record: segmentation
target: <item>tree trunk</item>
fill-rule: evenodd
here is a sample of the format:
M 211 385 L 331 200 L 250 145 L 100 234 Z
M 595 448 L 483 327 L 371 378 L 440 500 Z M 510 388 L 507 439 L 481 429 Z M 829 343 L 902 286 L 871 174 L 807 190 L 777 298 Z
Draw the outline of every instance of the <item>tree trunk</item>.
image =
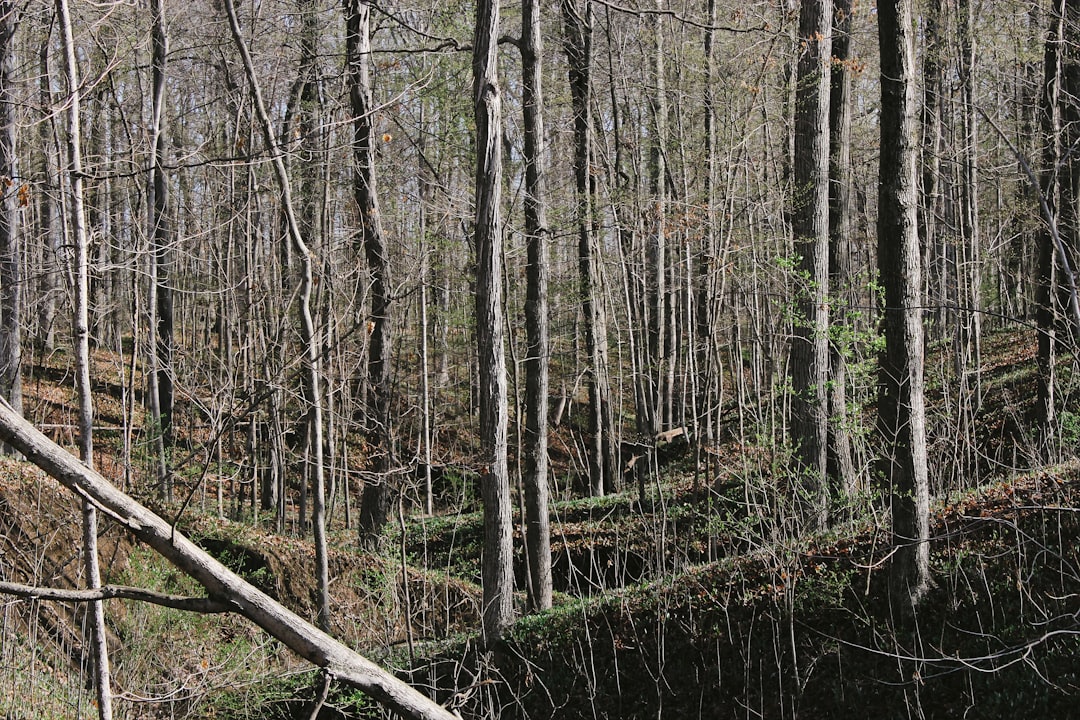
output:
M 375 153 L 372 123 L 374 108 L 369 68 L 371 50 L 369 32 L 370 4 L 362 0 L 348 0 L 346 8 L 348 76 L 353 129 L 352 147 L 354 167 L 353 192 L 360 220 L 360 239 L 370 275 L 371 316 L 368 324 L 367 403 L 364 421 L 366 435 L 374 454 L 374 470 L 381 477 L 364 488 L 359 523 L 360 543 L 369 548 L 376 548 L 388 518 L 392 499 L 388 472 L 391 466 L 390 405 L 392 340 L 390 318 L 392 283 L 388 250 L 382 230 L 374 164 Z
M 853 0 L 834 0 L 831 75 L 831 90 L 829 106 L 830 157 L 829 164 L 829 287 L 833 301 L 842 311 L 840 318 L 833 317 L 830 321 L 850 327 L 859 302 L 851 280 L 851 256 L 854 249 L 851 234 L 851 193 L 852 179 L 850 155 L 851 149 L 852 73 L 850 69 L 851 55 Z M 853 349 L 842 341 L 830 343 L 830 376 L 828 399 L 828 477 L 841 491 L 850 496 L 859 489 L 854 463 L 847 405 L 847 355 Z
M 150 7 L 152 18 L 152 90 L 151 145 L 153 156 L 148 190 L 149 200 L 151 251 L 153 266 L 153 289 L 156 320 L 153 364 L 155 401 L 152 405 L 157 423 L 159 486 L 167 502 L 172 500 L 172 486 L 167 451 L 172 445 L 174 324 L 173 313 L 173 296 L 170 272 L 172 261 L 168 189 L 166 169 L 164 123 L 167 41 L 162 0 L 151 0 Z
M 452 720 L 457 717 L 389 673 L 316 628 L 240 578 L 193 543 L 172 525 L 115 488 L 98 473 L 88 468 L 43 435 L 0 400 L 0 439 L 11 444 L 35 464 L 77 495 L 85 498 L 203 587 L 212 601 L 226 603 L 302 657 L 328 671 L 331 676 L 362 691 L 391 710 L 405 717 L 427 720 Z
M 589 407 L 589 477 L 591 494 L 598 497 L 615 490 L 617 476 L 612 448 L 613 422 L 610 407 L 610 390 L 607 371 L 607 326 L 595 240 L 595 210 L 596 182 L 591 171 L 593 156 L 593 131 L 591 66 L 592 62 L 592 6 L 590 0 L 578 3 L 573 0 L 565 0 L 561 3 L 565 32 L 564 47 L 568 60 L 568 70 L 574 117 L 574 172 L 575 178 L 579 281 L 587 360 Z
M 84 196 L 84 176 L 81 143 L 81 85 L 67 0 L 56 0 L 57 21 L 61 35 L 66 80 L 70 95 L 67 106 L 68 116 L 68 195 L 70 206 L 69 214 L 75 250 L 72 276 L 75 282 L 74 295 L 73 329 L 76 365 L 76 380 L 79 403 L 79 446 L 81 459 L 86 468 L 93 469 L 93 399 L 91 393 L 88 302 L 89 296 L 89 243 Z M 102 601 L 90 603 L 91 645 L 99 719 L 108 720 L 112 719 L 112 697 L 105 621 Z M 97 523 L 96 508 L 87 500 L 83 502 L 83 552 L 88 588 L 93 589 L 100 587 L 97 545 Z
M 916 145 L 914 56 L 911 0 L 887 0 L 878 3 L 881 74 L 881 150 L 879 174 L 878 268 L 884 291 L 884 326 L 885 348 L 880 359 L 878 425 L 884 441 L 878 470 L 891 493 L 893 540 L 896 550 L 891 566 L 890 585 L 895 599 L 913 609 L 930 588 L 929 543 L 929 504 L 923 367 L 924 359 L 921 289 L 921 260 L 917 229 Z
M 282 149 L 275 139 L 272 126 L 250 54 L 242 35 L 232 0 L 225 0 L 224 5 L 235 45 L 241 57 L 254 101 L 254 107 L 266 147 L 270 153 L 281 194 L 281 201 L 286 217 L 290 239 L 301 265 L 300 301 L 298 311 L 301 328 L 301 339 L 304 352 L 304 393 L 308 406 L 306 415 L 312 463 L 311 470 L 314 482 L 314 506 L 313 511 L 316 570 L 318 621 L 321 628 L 329 627 L 329 577 L 325 530 L 325 498 L 322 395 L 320 376 L 320 353 L 311 310 L 311 297 L 313 286 L 313 265 L 311 253 L 302 235 L 295 210 L 290 179 L 284 163 Z
M 1051 216 L 1039 236 L 1035 302 L 1038 346 L 1037 412 L 1041 430 L 1041 451 L 1044 460 L 1051 461 L 1056 454 L 1056 340 L 1058 313 L 1055 306 L 1057 277 L 1057 269 L 1051 223 L 1056 221 L 1060 196 L 1059 170 L 1062 156 L 1061 109 L 1061 54 L 1063 50 L 1066 0 L 1055 0 L 1045 44 L 1043 92 L 1041 96 L 1041 126 L 1043 138 L 1043 165 L 1040 190 Z
M 483 607 L 482 641 L 486 646 L 497 642 L 511 623 L 513 614 L 512 529 L 510 488 L 507 458 L 508 407 L 505 353 L 503 342 L 503 257 L 501 216 L 502 156 L 502 113 L 497 71 L 499 8 L 496 0 L 480 0 L 477 6 L 473 53 L 473 96 L 477 137 L 477 164 L 475 177 L 476 331 L 479 366 L 479 404 L 482 472 L 481 485 L 484 516 L 484 546 L 482 563 Z
M 828 422 L 829 336 L 829 120 L 832 8 L 832 0 L 803 0 L 800 10 L 795 127 L 795 179 L 793 223 L 797 261 L 795 316 L 789 364 L 793 389 L 791 432 L 803 519 L 813 527 L 824 528 L 828 520 Z
M 20 176 L 16 166 L 15 143 L 15 115 L 16 101 L 12 68 L 14 56 L 14 35 L 18 22 L 18 14 L 15 4 L 9 0 L 0 1 L 0 180 L 4 180 L 4 187 L 0 188 L 0 393 L 17 411 L 22 412 L 21 329 L 22 281 L 20 267 L 23 253 L 18 228 L 19 213 L 16 201 L 21 185 L 13 180 Z
M 527 250 L 526 326 L 527 342 L 523 478 L 525 498 L 527 563 L 529 572 L 528 596 L 530 608 L 534 610 L 548 610 L 552 603 L 551 557 L 548 505 L 548 412 L 550 343 L 548 312 L 548 229 L 545 210 L 545 164 L 542 77 L 542 41 L 539 0 L 523 0 L 521 45 L 523 84 L 524 155 L 526 167 L 526 185 L 524 197 L 524 215 Z

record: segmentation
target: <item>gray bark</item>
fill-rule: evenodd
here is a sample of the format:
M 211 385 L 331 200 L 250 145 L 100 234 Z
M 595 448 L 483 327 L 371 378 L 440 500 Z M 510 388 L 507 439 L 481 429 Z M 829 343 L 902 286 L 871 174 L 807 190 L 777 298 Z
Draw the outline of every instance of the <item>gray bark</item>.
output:
M 298 654 L 343 682 L 359 689 L 388 708 L 405 717 L 429 720 L 452 720 L 455 716 L 422 694 L 304 620 L 243 580 L 193 543 L 172 525 L 114 487 L 98 473 L 82 464 L 65 450 L 48 439 L 20 416 L 6 402 L 0 401 L 0 439 L 11 444 L 36 465 L 78 496 L 85 499 L 202 586 L 212 603 L 226 603 Z
M 878 469 L 891 494 L 893 541 L 897 549 L 891 564 L 890 583 L 893 596 L 910 608 L 921 602 L 931 585 L 929 558 L 929 505 L 924 386 L 924 332 L 922 323 L 921 260 L 917 229 L 916 142 L 915 115 L 916 111 L 912 9 L 911 0 L 888 0 L 878 3 L 881 74 L 881 149 L 879 178 L 878 269 L 884 292 L 884 324 L 885 348 L 880 359 L 878 425 L 884 441 Z
M 369 31 L 370 5 L 362 0 L 348 0 L 346 6 L 348 77 L 353 126 L 354 198 L 360 218 L 360 242 L 370 274 L 371 308 L 368 345 L 365 432 L 375 455 L 374 470 L 381 475 L 380 480 L 364 487 L 359 522 L 360 543 L 369 548 L 376 547 L 388 518 L 392 498 L 388 472 L 391 464 L 389 397 L 391 390 L 391 365 L 392 343 L 390 312 L 392 285 L 388 248 L 382 230 L 374 164 L 373 121 L 374 107 L 369 69 L 371 51 Z
M 477 7 L 473 52 L 473 94 L 477 139 L 477 163 L 475 179 L 476 331 L 479 366 L 479 405 L 482 464 L 481 486 L 484 517 L 484 547 L 481 573 L 483 588 L 483 617 L 482 640 L 487 645 L 497 642 L 511 623 L 513 614 L 512 527 L 509 475 L 507 461 L 508 404 L 504 337 L 503 296 L 503 257 L 501 215 L 502 157 L 502 114 L 497 62 L 499 11 L 497 0 L 480 0 Z
M 0 4 L 0 180 L 4 184 L 0 191 L 0 394 L 17 410 L 22 410 L 21 333 L 22 281 L 20 267 L 22 252 L 18 222 L 17 195 L 21 184 L 14 180 L 17 176 L 15 148 L 15 117 L 16 101 L 12 69 L 14 57 L 14 35 L 18 22 L 16 4 L 10 0 L 3 0 Z
M 526 327 L 527 341 L 523 480 L 525 496 L 526 531 L 526 551 L 529 575 L 528 595 L 530 607 L 535 610 L 548 610 L 552 603 L 552 590 L 548 488 L 548 412 L 550 343 L 548 312 L 548 229 L 545 211 L 545 167 L 542 77 L 542 41 L 539 0 L 523 0 L 521 44 L 523 79 L 524 151 L 526 167 L 526 190 L 524 198 L 524 214 L 527 249 Z
M 311 469 L 314 488 L 313 527 L 316 567 L 318 622 L 323 629 L 329 627 L 329 576 L 325 530 L 325 482 L 323 430 L 323 412 L 320 370 L 320 355 L 311 308 L 311 298 L 313 287 L 313 263 L 311 253 L 302 235 L 293 202 L 291 183 L 284 161 L 282 149 L 276 140 L 250 54 L 241 32 L 232 0 L 225 0 L 224 5 L 234 42 L 243 62 L 265 144 L 272 157 L 274 170 L 280 187 L 282 207 L 285 214 L 291 243 L 300 260 L 301 274 L 299 316 L 304 357 L 304 394 L 308 404 L 307 421 L 312 463 Z
M 73 329 L 76 365 L 76 380 L 79 405 L 80 456 L 86 468 L 93 468 L 93 399 L 91 393 L 89 342 L 89 241 L 86 217 L 84 179 L 81 143 L 81 85 L 67 0 L 56 0 L 57 23 L 61 34 L 65 73 L 70 95 L 67 106 L 68 183 L 69 213 L 75 250 L 73 272 L 75 305 L 73 315 Z M 91 650 L 94 668 L 98 713 L 101 720 L 110 720 L 112 716 L 110 669 L 103 606 L 99 600 L 90 603 Z M 89 589 L 96 589 L 101 585 L 97 548 L 97 509 L 89 502 L 83 502 L 83 560 Z

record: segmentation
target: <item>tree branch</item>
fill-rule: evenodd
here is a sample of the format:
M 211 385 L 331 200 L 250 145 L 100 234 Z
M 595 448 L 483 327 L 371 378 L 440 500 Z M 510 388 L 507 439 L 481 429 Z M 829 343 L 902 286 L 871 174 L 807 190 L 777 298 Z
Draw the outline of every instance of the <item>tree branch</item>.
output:
M 109 585 L 94 589 L 81 590 L 40 587 L 8 582 L 0 582 L 0 594 L 13 596 L 25 599 L 83 603 L 109 599 L 124 599 L 140 601 L 174 609 L 207 614 L 230 612 L 239 609 L 235 605 L 227 601 L 206 597 L 190 597 L 171 595 L 137 587 Z

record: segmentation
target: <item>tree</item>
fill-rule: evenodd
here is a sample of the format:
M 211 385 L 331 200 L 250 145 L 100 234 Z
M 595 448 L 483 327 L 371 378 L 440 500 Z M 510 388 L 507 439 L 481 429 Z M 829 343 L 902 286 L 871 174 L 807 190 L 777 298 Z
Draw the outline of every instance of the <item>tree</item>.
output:
M 155 322 L 150 383 L 151 409 L 157 424 L 159 485 L 163 498 L 172 501 L 172 485 L 166 452 L 172 444 L 174 328 L 173 307 L 173 293 L 170 276 L 171 256 L 171 235 L 168 184 L 166 169 L 164 121 L 166 80 L 167 40 L 162 0 L 151 0 L 152 30 L 151 35 L 152 93 L 150 130 L 151 168 L 148 185 L 148 208 L 153 274 L 151 306 Z
M 512 528 L 509 474 L 507 460 L 508 405 L 504 337 L 503 298 L 503 258 L 501 212 L 502 161 L 502 117 L 497 55 L 500 12 L 497 0 L 480 0 L 477 5 L 473 52 L 473 96 L 476 128 L 475 219 L 476 287 L 475 303 L 477 350 L 479 359 L 479 427 L 482 450 L 481 488 L 484 516 L 484 547 L 481 573 L 483 589 L 482 638 L 485 645 L 499 641 L 513 617 Z
M 914 56 L 911 0 L 887 0 L 877 3 L 881 68 L 881 151 L 879 169 L 878 270 L 884 293 L 883 319 L 885 347 L 880 358 L 878 424 L 884 443 L 877 469 L 891 496 L 893 539 L 896 550 L 890 569 L 890 587 L 895 598 L 909 608 L 916 607 L 930 588 L 929 543 L 929 491 L 925 418 L 921 259 L 917 225 L 916 145 Z
M 390 318 L 392 282 L 388 250 L 382 229 L 376 180 L 373 123 L 374 108 L 369 68 L 371 50 L 369 30 L 370 5 L 362 0 L 347 0 L 346 5 L 346 46 L 350 104 L 353 121 L 352 150 L 354 167 L 353 176 L 353 194 L 360 221 L 359 244 L 362 248 L 370 274 L 371 313 L 370 317 L 367 371 L 367 405 L 364 419 L 365 431 L 374 455 L 374 471 L 381 476 L 379 480 L 365 486 L 359 522 L 361 543 L 368 547 L 376 547 L 388 517 L 391 498 L 389 479 L 391 445 L 389 412 L 391 387 L 392 333 Z
M 219 611 L 225 607 L 246 617 L 299 655 L 327 671 L 331 677 L 358 688 L 389 709 L 405 717 L 420 720 L 453 720 L 456 716 L 394 676 L 313 626 L 239 577 L 196 545 L 174 526 L 114 487 L 97 472 L 81 463 L 38 431 L 0 398 L 0 439 L 9 443 L 68 489 L 117 520 L 124 528 L 202 586 L 207 592 L 204 608 Z
M 22 411 L 22 309 L 22 279 L 20 270 L 22 251 L 18 222 L 17 196 L 22 186 L 16 181 L 15 124 L 16 99 L 12 69 L 15 51 L 14 40 L 20 14 L 14 2 L 5 0 L 0 3 L 0 181 L 3 185 L 0 189 L 0 394 L 18 411 Z
M 616 490 L 617 469 L 609 384 L 608 379 L 607 326 L 596 247 L 596 181 L 592 170 L 593 156 L 593 142 L 592 41 L 593 21 L 591 0 L 579 3 L 574 0 L 561 0 L 565 36 L 564 47 L 568 61 L 568 70 L 574 118 L 574 143 L 573 168 L 575 181 L 578 269 L 588 373 L 590 450 L 588 455 L 590 490 L 595 497 Z
M 81 84 L 67 0 L 56 0 L 56 13 L 64 59 L 64 71 L 69 93 L 67 120 L 67 141 L 68 157 L 67 182 L 70 224 L 74 242 L 74 257 L 71 275 L 74 281 L 73 333 L 79 413 L 79 447 L 81 460 L 88 469 L 93 469 L 93 398 L 91 392 L 89 341 L 89 238 L 85 209 L 81 122 Z M 99 717 L 103 720 L 112 719 L 112 698 L 106 628 L 102 602 L 96 601 L 90 605 L 91 646 Z M 83 554 L 88 587 L 92 590 L 101 586 L 97 544 L 98 527 L 96 507 L 88 500 L 83 501 Z
M 530 606 L 535 610 L 548 610 L 552 603 L 550 532 L 548 510 L 548 409 L 550 338 L 548 312 L 548 238 L 550 234 L 545 209 L 544 97 L 542 90 L 542 40 L 539 0 L 523 0 L 521 46 L 523 82 L 524 150 L 526 169 L 526 186 L 524 198 L 524 217 L 527 248 L 526 330 L 527 336 L 525 419 L 523 470 L 526 518 L 526 554 L 529 574 L 528 593 Z
M 829 118 L 832 12 L 832 0 L 802 0 L 800 11 L 795 116 L 795 140 L 793 224 L 797 265 L 795 316 L 789 363 L 793 388 L 791 428 L 799 483 L 805 483 L 803 515 L 814 527 L 823 528 L 828 522 L 828 392 L 829 370 Z
M 828 256 L 829 291 L 836 304 L 848 313 L 848 318 L 830 316 L 830 324 L 850 327 L 852 314 L 859 301 L 852 287 L 852 208 L 851 133 L 853 60 L 851 50 L 853 10 L 853 0 L 834 0 L 829 112 L 829 237 Z M 827 477 L 848 495 L 857 491 L 859 482 L 854 465 L 848 408 L 847 348 L 842 346 L 843 340 L 830 342 L 830 376 L 828 386 L 828 448 Z
M 311 309 L 311 299 L 314 282 L 312 254 L 301 232 L 292 196 L 292 185 L 284 163 L 282 150 L 275 138 L 251 56 L 241 31 L 232 0 L 225 0 L 224 5 L 235 46 L 241 57 L 254 102 L 254 107 L 265 145 L 271 156 L 281 195 L 282 209 L 286 216 L 289 239 L 300 261 L 301 272 L 300 297 L 298 308 L 304 357 L 304 395 L 307 403 L 306 414 L 307 435 L 312 457 L 311 469 L 314 488 L 313 527 L 318 595 L 317 603 L 319 627 L 324 629 L 328 627 L 330 614 L 328 561 L 325 531 L 325 497 L 322 395 L 320 373 L 320 352 Z

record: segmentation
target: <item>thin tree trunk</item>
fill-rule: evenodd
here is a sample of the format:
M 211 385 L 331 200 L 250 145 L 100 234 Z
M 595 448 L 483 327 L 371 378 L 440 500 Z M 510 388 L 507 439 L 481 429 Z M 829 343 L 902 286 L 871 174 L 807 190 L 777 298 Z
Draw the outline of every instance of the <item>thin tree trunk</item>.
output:
M 159 487 L 166 502 L 172 502 L 172 484 L 167 451 L 172 446 L 174 325 L 173 318 L 173 298 L 170 269 L 172 263 L 170 243 L 171 237 L 165 150 L 164 120 L 167 47 L 167 38 L 162 0 L 151 0 L 150 7 L 152 18 L 152 88 L 151 145 L 153 156 L 148 190 L 151 246 L 155 324 L 152 330 L 155 334 L 153 345 L 154 360 L 153 364 L 155 401 L 151 404 L 157 427 Z
M 486 646 L 497 642 L 511 623 L 513 614 L 512 529 L 510 489 L 507 455 L 508 409 L 502 288 L 503 276 L 503 257 L 501 217 L 502 153 L 502 123 L 501 100 L 497 72 L 499 9 L 497 0 L 480 0 L 477 6 L 473 53 L 473 96 L 477 137 L 477 163 L 475 181 L 476 294 L 475 299 L 477 347 L 479 362 L 479 405 L 482 464 L 481 484 L 484 515 L 484 548 L 481 572 L 483 590 L 482 641 Z
M 896 550 L 891 567 L 890 583 L 893 596 L 909 609 L 917 606 L 930 588 L 929 543 L 929 494 L 925 418 L 924 379 L 924 341 L 921 294 L 921 259 L 917 228 L 917 207 L 914 55 L 911 0 L 885 0 L 878 3 L 879 37 L 881 60 L 881 149 L 879 182 L 878 269 L 884 289 L 884 325 L 885 347 L 880 360 L 878 423 L 884 442 L 878 468 L 891 493 L 893 540 Z
M 248 48 L 243 38 L 232 0 L 223 0 L 233 39 L 242 60 L 254 102 L 254 107 L 266 147 L 272 158 L 274 170 L 280 187 L 282 204 L 286 217 L 290 239 L 301 264 L 300 304 L 298 309 L 304 355 L 304 390 L 308 406 L 307 417 L 314 486 L 314 506 L 313 510 L 317 592 L 318 623 L 321 629 L 329 626 L 329 578 L 325 529 L 325 498 L 322 395 L 320 385 L 320 355 L 311 308 L 311 298 L 313 286 L 313 265 L 311 253 L 302 235 L 295 210 L 290 179 L 284 163 L 282 149 L 277 143 Z
M 829 281 L 830 293 L 841 310 L 840 318 L 830 318 L 833 324 L 842 322 L 850 326 L 850 316 L 858 305 L 857 294 L 852 287 L 851 272 L 852 239 L 851 234 L 851 193 L 852 179 L 850 155 L 851 148 L 852 74 L 850 68 L 853 0 L 834 0 L 831 77 L 831 93 L 829 109 L 830 142 L 829 203 Z M 847 354 L 853 349 L 834 342 L 830 344 L 830 374 L 828 407 L 828 477 L 846 494 L 851 495 L 859 489 L 854 464 L 847 403 Z
M 521 45 L 523 82 L 524 146 L 526 170 L 526 189 L 524 197 L 524 214 L 527 249 L 526 328 L 527 339 L 524 456 L 523 476 L 526 522 L 526 547 L 529 575 L 528 596 L 532 610 L 548 610 L 552 603 L 550 532 L 548 510 L 548 413 L 550 343 L 548 312 L 548 229 L 545 210 L 546 199 L 542 75 L 542 41 L 539 0 L 523 0 Z
M 1052 228 L 1048 222 L 1038 238 L 1038 262 L 1035 297 L 1038 349 L 1037 410 L 1041 431 L 1041 450 L 1044 460 L 1052 460 L 1056 452 L 1056 339 L 1058 315 L 1055 305 L 1057 278 L 1054 243 L 1051 236 Z M 1043 139 L 1043 167 L 1040 189 L 1043 199 L 1051 215 L 1049 222 L 1057 221 L 1059 194 L 1059 174 L 1061 159 L 1061 54 L 1063 50 L 1065 8 L 1067 0 L 1056 0 L 1050 15 L 1050 24 L 1045 43 L 1043 92 L 1041 96 L 1041 123 Z
M 21 183 L 10 181 L 20 175 L 16 167 L 15 140 L 15 116 L 16 100 L 12 70 L 14 55 L 14 35 L 19 19 L 15 2 L 4 0 L 0 4 L 0 177 L 8 181 L 0 190 L 0 393 L 17 411 L 22 412 L 22 377 L 21 364 L 22 282 L 20 266 L 23 254 L 18 226 L 19 213 L 16 204 L 16 196 L 20 191 Z
M 70 95 L 68 102 L 68 194 L 70 205 L 70 219 L 75 251 L 73 276 L 75 301 L 73 329 L 75 349 L 77 391 L 79 400 L 80 458 L 87 468 L 93 468 L 93 399 L 91 393 L 89 342 L 89 272 L 88 263 L 89 239 L 86 218 L 84 180 L 81 143 L 81 85 L 67 0 L 56 0 L 57 21 L 61 36 L 65 73 Z M 112 719 L 112 696 L 110 684 L 110 668 L 103 606 L 100 600 L 90 604 L 91 643 L 99 719 L 108 720 Z M 88 501 L 83 502 L 83 549 L 88 588 L 98 589 L 101 583 L 98 561 L 96 508 Z

